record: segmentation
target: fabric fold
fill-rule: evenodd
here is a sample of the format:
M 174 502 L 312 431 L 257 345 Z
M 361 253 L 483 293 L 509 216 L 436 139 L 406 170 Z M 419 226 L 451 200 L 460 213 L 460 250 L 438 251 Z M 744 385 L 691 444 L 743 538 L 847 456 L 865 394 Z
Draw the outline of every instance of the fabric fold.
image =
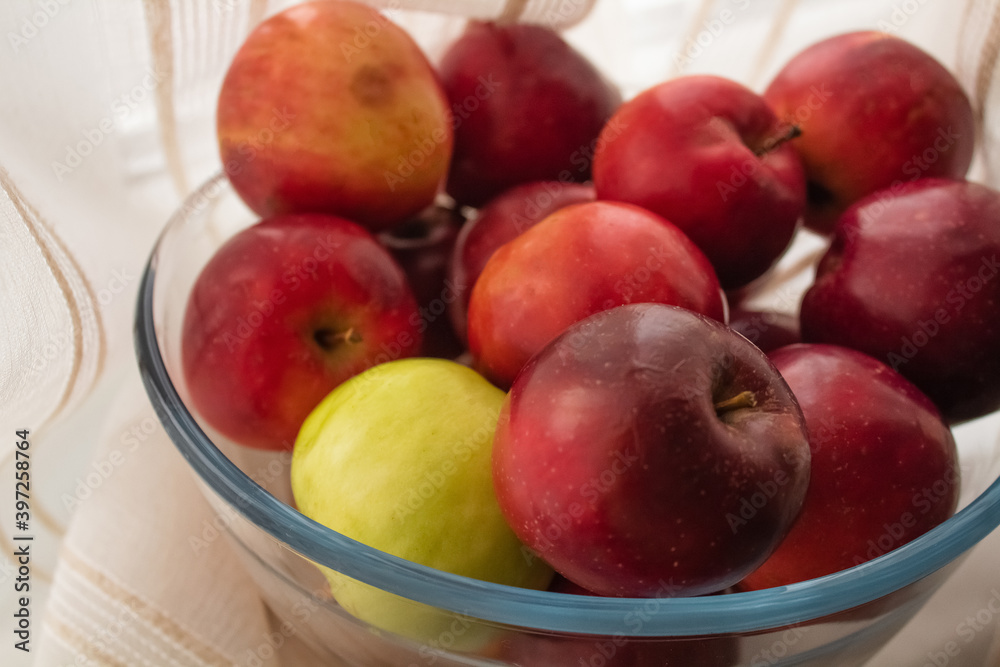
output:
M 109 422 L 94 458 L 112 469 L 87 498 L 77 499 L 75 513 L 64 541 L 48 601 L 35 665 L 42 667 L 71 664 L 167 667 L 217 667 L 246 664 L 248 646 L 255 646 L 271 631 L 267 612 L 237 553 L 222 535 L 194 551 L 188 543 L 214 515 L 188 466 L 159 425 L 135 372 L 131 372 L 114 409 L 121 417 Z M 136 429 L 149 435 L 142 441 L 120 437 Z M 259 656 L 259 664 L 278 667 L 277 656 Z

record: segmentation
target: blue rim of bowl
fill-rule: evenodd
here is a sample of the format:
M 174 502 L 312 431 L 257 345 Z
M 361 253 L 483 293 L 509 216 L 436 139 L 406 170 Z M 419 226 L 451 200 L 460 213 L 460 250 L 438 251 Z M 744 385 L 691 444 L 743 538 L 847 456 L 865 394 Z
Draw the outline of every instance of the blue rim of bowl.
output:
M 323 526 L 277 499 L 246 475 L 211 442 L 181 400 L 160 353 L 153 317 L 153 292 L 159 248 L 167 232 L 179 217 L 173 216 L 161 234 L 146 265 L 139 290 L 134 325 L 134 343 L 143 384 L 163 426 L 177 448 L 208 487 L 249 522 L 304 557 L 391 593 L 467 616 L 530 630 L 631 637 L 694 636 L 756 632 L 799 624 L 848 610 L 900 590 L 947 566 L 1000 525 L 1000 479 L 995 480 L 983 493 L 945 522 L 916 539 L 884 555 L 844 571 L 800 583 L 764 590 L 694 598 L 601 598 L 522 589 L 470 579 L 423 566 L 371 548 Z M 200 196 L 217 178 L 191 196 Z

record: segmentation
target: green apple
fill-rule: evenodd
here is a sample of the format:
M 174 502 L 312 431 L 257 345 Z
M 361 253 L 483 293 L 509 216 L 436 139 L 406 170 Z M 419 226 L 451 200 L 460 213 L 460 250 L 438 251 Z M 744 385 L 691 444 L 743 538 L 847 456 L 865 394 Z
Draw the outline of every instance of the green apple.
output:
M 444 359 L 417 358 L 393 361 L 373 367 L 338 386 L 313 411 L 302 426 L 294 447 L 291 471 L 292 493 L 301 512 L 334 530 L 377 549 L 437 569 L 472 578 L 514 586 L 541 589 L 547 587 L 553 573 L 547 564 L 529 554 L 508 526 L 500 510 L 492 485 L 491 466 L 493 436 L 504 394 L 472 369 Z M 471 647 L 486 639 L 477 624 L 461 623 L 462 632 L 455 633 L 455 615 L 398 597 L 323 567 L 335 599 L 346 610 L 376 627 L 427 642 L 445 636 L 456 638 L 455 645 Z

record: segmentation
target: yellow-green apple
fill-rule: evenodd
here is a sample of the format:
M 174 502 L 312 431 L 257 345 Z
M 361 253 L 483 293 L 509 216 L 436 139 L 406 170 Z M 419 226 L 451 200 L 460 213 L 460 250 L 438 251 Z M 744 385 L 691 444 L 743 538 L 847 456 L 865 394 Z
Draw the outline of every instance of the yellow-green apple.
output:
M 808 179 L 807 227 L 827 234 L 847 206 L 868 194 L 924 177 L 962 178 L 970 166 L 976 139 L 975 119 L 968 97 L 955 77 L 931 55 L 907 41 L 880 31 L 860 31 L 837 35 L 816 43 L 791 58 L 769 84 L 763 96 L 783 121 L 801 129 L 801 136 L 793 143 L 801 157 Z
M 647 303 L 626 305 L 599 313 L 570 327 L 529 361 L 510 389 L 499 417 L 493 451 L 493 480 L 502 511 L 520 539 L 564 577 L 599 595 L 632 597 L 701 595 L 721 591 L 743 579 L 771 554 L 797 517 L 809 482 L 809 446 L 803 416 L 789 388 L 763 352 L 723 324 L 683 308 Z
M 628 202 L 648 209 L 673 222 L 693 240 L 711 261 L 723 287 L 728 290 L 744 285 L 766 272 L 789 247 L 805 207 L 805 177 L 800 160 L 788 140 L 795 136 L 795 129 L 785 127 L 760 96 L 742 85 L 716 75 L 681 76 L 652 87 L 621 106 L 602 132 L 594 159 L 593 176 L 598 199 Z
M 291 6 L 254 28 L 232 60 L 219 93 L 217 112 L 217 135 L 222 162 L 233 187 L 250 208 L 262 216 L 294 212 L 322 212 L 344 216 L 374 230 L 386 228 L 411 217 L 432 203 L 448 168 L 454 140 L 447 100 L 433 68 L 411 37 L 374 8 L 347 0 L 316 0 Z
M 620 103 L 620 92 L 583 56 L 554 31 L 544 26 L 512 23 L 503 25 L 471 20 L 462 36 L 447 49 L 439 64 L 439 72 L 451 106 L 455 128 L 454 158 L 447 180 L 447 192 L 464 205 L 479 206 L 514 185 L 539 180 L 588 181 L 595 142 L 604 124 Z
M 554 212 L 571 204 L 593 201 L 595 197 L 592 185 L 555 181 L 540 181 L 515 186 L 494 197 L 463 226 L 456 241 L 449 268 L 449 278 L 452 284 L 459 287 L 462 296 L 450 304 L 449 315 L 455 329 L 464 340 L 466 331 L 468 303 L 472 288 L 492 254 L 502 245 Z
M 785 585 L 837 572 L 880 556 L 920 536 L 952 515 L 958 498 L 960 472 L 954 438 L 932 402 L 911 383 L 880 361 L 854 350 L 826 344 L 797 344 L 772 351 L 770 358 L 793 391 L 806 419 L 811 451 L 811 478 L 799 519 L 771 557 L 740 584 L 740 589 L 751 590 Z
M 711 265 L 698 248 L 675 226 L 651 212 L 629 204 L 613 202 L 587 202 L 562 208 L 499 248 L 487 262 L 471 293 L 468 317 L 468 344 L 477 368 L 500 387 L 508 387 L 527 360 L 570 325 L 594 313 L 627 303 L 656 302 L 681 306 L 724 322 L 726 315 L 726 300 Z
M 944 179 L 923 179 L 871 194 L 848 209 L 837 223 L 830 248 L 819 263 L 815 280 L 804 296 L 799 311 L 804 341 L 830 343 L 858 349 L 888 364 L 919 387 L 952 423 L 980 417 L 1000 408 L 1000 277 L 1000 191 L 973 182 Z
M 418 304 L 419 314 L 416 325 L 423 335 L 422 356 L 456 358 L 464 352 L 464 346 L 452 326 L 448 311 L 451 305 L 463 297 L 462 293 L 448 277 L 449 265 L 457 237 L 466 218 L 458 211 L 445 205 L 433 205 L 410 220 L 376 235 L 379 242 L 388 249 L 404 271 Z
M 219 432 L 246 446 L 268 449 L 291 449 L 302 421 L 330 390 L 346 379 L 381 361 L 418 354 L 421 344 L 416 303 L 400 267 L 370 233 L 351 221 L 323 214 L 272 216 L 238 233 L 219 248 L 199 274 L 188 299 L 182 330 L 182 363 L 190 400 L 200 415 Z
M 296 441 L 291 464 L 291 485 L 300 512 L 348 537 L 398 557 L 457 575 L 513 586 L 545 589 L 553 572 L 542 560 L 526 558 L 524 548 L 502 516 L 491 482 L 492 443 L 503 394 L 473 370 L 449 360 L 421 358 L 389 362 L 370 369 L 335 388 L 307 418 Z M 335 599 L 350 613 L 380 628 L 424 641 L 439 638 L 454 623 L 454 616 L 401 598 L 323 567 Z M 475 626 L 460 634 L 458 645 L 467 647 L 487 639 Z

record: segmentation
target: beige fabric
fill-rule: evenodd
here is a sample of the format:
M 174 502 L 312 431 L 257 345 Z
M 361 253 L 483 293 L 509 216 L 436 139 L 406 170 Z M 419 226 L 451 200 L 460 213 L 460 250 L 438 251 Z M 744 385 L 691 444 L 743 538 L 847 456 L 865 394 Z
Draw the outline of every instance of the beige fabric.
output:
M 75 655 L 83 654 L 90 664 L 223 667 L 244 660 L 247 646 L 254 646 L 268 631 L 265 609 L 226 539 L 203 540 L 195 550 L 189 540 L 215 519 L 181 456 L 169 441 L 146 400 L 136 371 L 129 371 L 123 379 L 89 475 L 83 478 L 93 493 L 75 489 L 62 500 L 75 506 L 74 518 L 63 543 L 53 589 L 47 603 L 43 633 L 47 641 L 40 642 L 36 665 L 70 664 Z M 277 664 L 273 657 L 264 665 Z
M 218 169 L 212 122 L 214 96 L 228 60 L 249 28 L 290 0 L 10 0 L 1 3 L 0 132 L 0 373 L 0 480 L 13 477 L 9 432 L 30 428 L 33 482 L 32 654 L 14 651 L 8 638 L 0 646 L 0 665 L 245 665 L 253 655 L 270 665 L 308 665 L 307 651 L 291 639 L 273 656 L 257 650 L 270 628 L 267 614 L 226 539 L 213 540 L 208 550 L 194 555 L 187 542 L 212 516 L 186 467 L 157 424 L 135 376 L 130 327 L 139 275 L 158 231 L 181 198 Z M 896 32 L 924 46 L 956 71 L 974 98 L 987 147 L 979 154 L 973 177 L 1000 186 L 1000 4 L 993 0 L 662 0 L 377 0 L 396 19 L 412 30 L 433 58 L 461 28 L 464 16 L 532 21 L 570 28 L 566 35 L 620 83 L 627 97 L 670 75 L 719 72 L 760 88 L 785 58 L 818 37 L 849 29 L 872 28 Z M 1000 547 L 1000 532 L 973 553 L 946 590 L 871 664 L 922 664 L 953 641 L 959 649 L 948 665 L 1000 664 L 995 623 L 967 637 L 961 624 L 989 606 L 1000 577 L 994 566 Z M 16 602 L 10 592 L 15 571 L 8 559 L 0 559 L 0 618 L 10 619 Z M 5 555 L 12 552 L 9 498 L 0 496 L 0 530 Z
M 17 415 L 23 425 L 41 425 L 74 405 L 91 386 L 100 370 L 104 354 L 102 323 L 96 313 L 97 298 L 63 243 L 24 196 L 6 171 L 0 170 L 0 214 L 3 218 L 3 241 L 10 253 L 1 270 L 6 318 L 0 324 L 0 337 L 10 349 L 3 357 L 0 403 L 10 415 Z M 40 339 L 35 335 L 38 330 L 51 333 L 50 337 Z
M 990 0 L 967 0 L 961 25 L 962 37 L 959 43 L 958 58 L 956 69 L 963 83 L 971 93 L 982 131 L 981 137 L 983 148 L 983 179 L 995 185 L 1000 179 L 1000 108 L 1000 28 L 1000 4 Z

